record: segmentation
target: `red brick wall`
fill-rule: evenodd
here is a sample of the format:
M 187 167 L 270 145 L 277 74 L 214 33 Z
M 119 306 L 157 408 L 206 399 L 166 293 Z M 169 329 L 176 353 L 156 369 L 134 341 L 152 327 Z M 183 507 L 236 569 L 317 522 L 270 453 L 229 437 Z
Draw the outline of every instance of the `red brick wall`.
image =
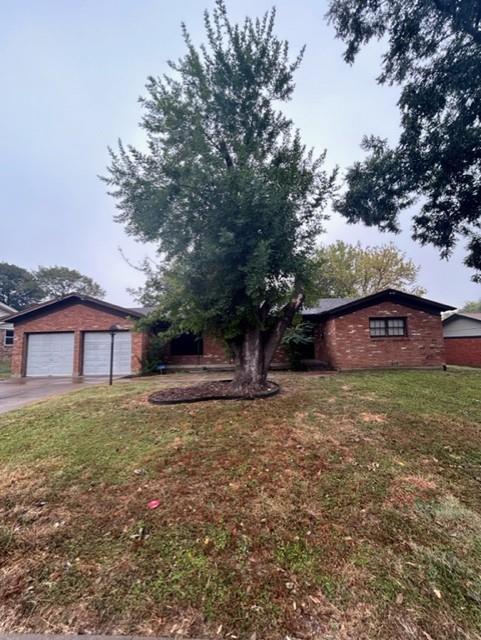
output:
M 481 367 L 481 336 L 479 337 L 445 338 L 444 340 L 446 356 L 446 362 L 449 364 Z
M 331 318 L 319 324 L 314 330 L 314 345 L 315 359 L 332 366 L 332 361 L 334 356 L 333 351 L 334 342 L 333 341 L 333 335 L 335 331 L 335 320 Z
M 390 302 L 384 302 L 343 316 L 329 319 L 323 326 L 323 340 L 316 341 L 316 358 L 328 361 L 331 366 L 337 369 L 378 368 L 395 367 L 440 367 L 445 363 L 444 342 L 440 315 L 434 315 Z M 406 317 L 408 336 L 404 337 L 370 338 L 369 321 L 370 317 Z
M 222 340 L 213 336 L 203 335 L 203 355 L 168 355 L 166 359 L 168 364 L 177 365 L 195 365 L 199 366 L 218 365 L 233 365 L 233 360 L 229 356 Z M 278 364 L 286 364 L 288 359 L 283 346 L 279 346 L 274 355 L 273 359 L 273 363 Z
M 13 350 L 13 346 L 4 346 L 5 329 L 0 329 L 0 361 L 10 360 L 12 355 Z
M 83 332 L 88 331 L 106 331 L 114 324 L 118 325 L 121 329 L 128 330 L 133 327 L 133 321 L 111 312 L 106 309 L 104 310 L 85 303 L 76 303 L 53 310 L 44 312 L 24 320 L 20 319 L 15 324 L 15 334 L 12 358 L 12 374 L 18 376 L 25 375 L 27 334 L 38 332 L 60 332 L 71 331 L 75 332 L 74 343 L 74 363 L 72 375 L 81 375 L 82 370 Z M 141 361 L 147 338 L 144 333 L 132 332 L 132 373 L 140 373 Z
M 221 339 L 208 335 L 203 335 L 203 355 L 167 355 L 167 363 L 174 365 L 200 365 L 223 364 L 227 364 L 231 363 L 223 343 Z

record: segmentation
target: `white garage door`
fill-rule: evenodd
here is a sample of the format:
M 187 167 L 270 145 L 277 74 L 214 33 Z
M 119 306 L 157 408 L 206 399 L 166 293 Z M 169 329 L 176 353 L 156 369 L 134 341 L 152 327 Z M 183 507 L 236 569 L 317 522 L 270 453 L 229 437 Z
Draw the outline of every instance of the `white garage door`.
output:
M 74 333 L 38 333 L 38 334 L 28 334 L 26 376 L 69 376 L 73 375 Z
M 84 348 L 83 371 L 84 375 L 108 375 L 110 367 L 110 359 L 111 337 L 110 333 L 106 332 L 86 332 L 84 335 Z M 114 346 L 114 354 L 113 371 L 114 375 L 127 375 L 131 373 L 131 333 L 127 331 L 115 333 Z

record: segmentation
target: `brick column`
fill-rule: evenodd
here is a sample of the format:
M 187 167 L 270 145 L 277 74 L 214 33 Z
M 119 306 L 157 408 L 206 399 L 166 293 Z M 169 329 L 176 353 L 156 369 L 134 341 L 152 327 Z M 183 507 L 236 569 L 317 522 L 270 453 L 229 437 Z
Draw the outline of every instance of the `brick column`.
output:
M 83 347 L 83 336 L 81 331 L 74 331 L 74 345 L 73 368 L 72 375 L 77 377 L 82 375 L 82 365 L 83 355 L 82 351 Z

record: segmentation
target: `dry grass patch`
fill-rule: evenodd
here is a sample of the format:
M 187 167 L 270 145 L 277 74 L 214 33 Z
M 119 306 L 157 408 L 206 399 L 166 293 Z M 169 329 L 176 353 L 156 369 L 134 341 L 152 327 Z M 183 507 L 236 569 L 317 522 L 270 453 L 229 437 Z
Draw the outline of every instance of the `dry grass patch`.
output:
M 468 402 L 481 390 L 481 374 L 462 372 L 457 374 L 400 372 L 323 377 L 277 374 L 287 392 L 267 401 L 214 402 L 192 406 L 154 407 L 144 400 L 157 385 L 177 384 L 179 379 L 153 379 L 86 390 L 0 418 L 0 631 L 171 634 L 225 638 L 301 638 L 352 639 L 451 638 L 476 639 L 481 632 L 479 566 L 481 560 L 480 439 L 481 405 Z M 146 508 L 152 498 L 161 502 L 157 509 Z

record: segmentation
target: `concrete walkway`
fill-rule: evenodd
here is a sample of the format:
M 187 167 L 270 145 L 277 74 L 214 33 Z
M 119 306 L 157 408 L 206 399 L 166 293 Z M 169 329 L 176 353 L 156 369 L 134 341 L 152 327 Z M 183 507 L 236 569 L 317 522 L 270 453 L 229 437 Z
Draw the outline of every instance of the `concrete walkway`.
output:
M 0 414 L 29 405 L 43 399 L 54 397 L 79 389 L 88 385 L 101 384 L 106 382 L 107 378 L 102 377 L 73 379 L 72 377 L 64 378 L 49 377 L 47 378 L 11 378 L 4 380 L 0 380 Z

